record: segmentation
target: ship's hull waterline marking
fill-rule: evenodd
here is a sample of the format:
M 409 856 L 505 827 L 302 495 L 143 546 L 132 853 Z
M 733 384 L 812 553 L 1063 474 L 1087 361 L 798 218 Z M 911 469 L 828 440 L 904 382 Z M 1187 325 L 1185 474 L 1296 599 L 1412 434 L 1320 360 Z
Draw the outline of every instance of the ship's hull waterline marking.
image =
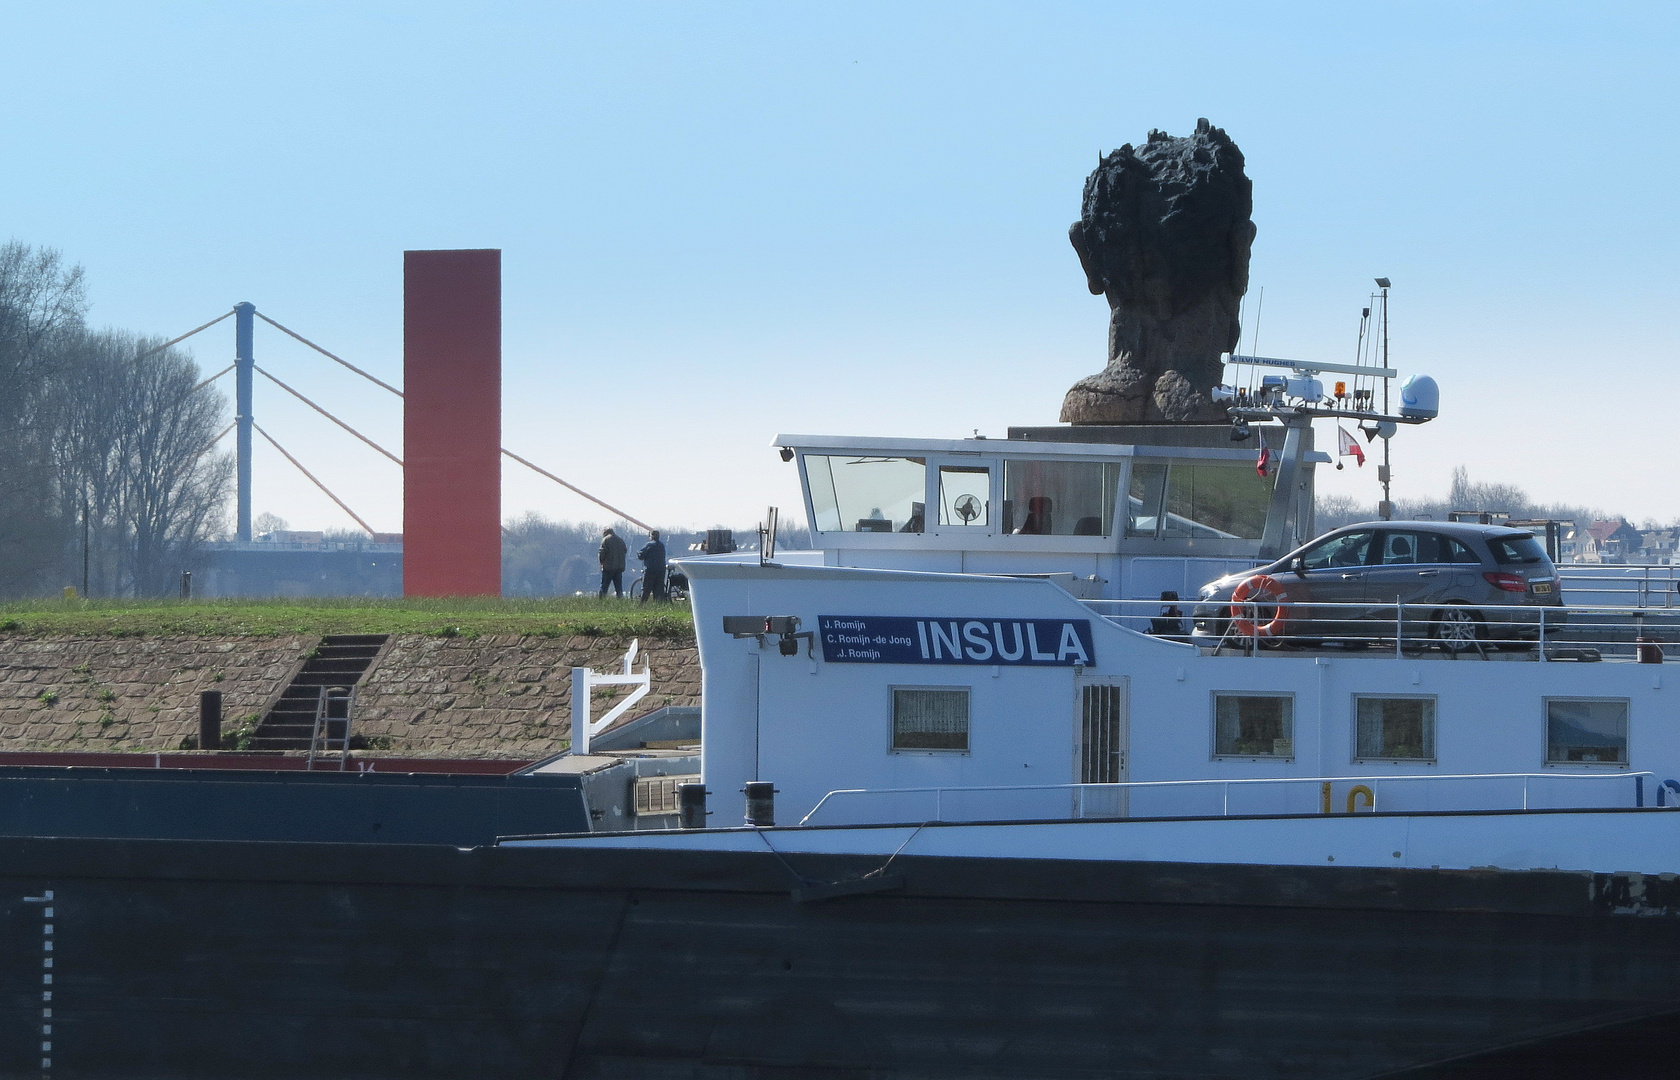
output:
M 49 1075 L 52 1065 L 53 993 L 54 941 L 54 891 L 45 889 L 43 895 L 23 897 L 24 903 L 43 903 L 43 961 L 41 1027 L 41 1068 L 44 1079 Z

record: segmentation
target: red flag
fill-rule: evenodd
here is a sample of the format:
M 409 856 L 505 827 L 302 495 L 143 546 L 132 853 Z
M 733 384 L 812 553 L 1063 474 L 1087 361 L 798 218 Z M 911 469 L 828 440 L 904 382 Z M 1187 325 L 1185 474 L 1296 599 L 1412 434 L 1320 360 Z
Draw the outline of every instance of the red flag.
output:
M 1355 439 L 1344 429 L 1338 426 L 1339 440 L 1339 456 L 1354 456 L 1361 468 L 1365 462 L 1365 454 Z
M 1262 447 L 1259 452 L 1256 464 L 1256 472 L 1262 478 L 1268 477 L 1272 451 L 1268 448 Z

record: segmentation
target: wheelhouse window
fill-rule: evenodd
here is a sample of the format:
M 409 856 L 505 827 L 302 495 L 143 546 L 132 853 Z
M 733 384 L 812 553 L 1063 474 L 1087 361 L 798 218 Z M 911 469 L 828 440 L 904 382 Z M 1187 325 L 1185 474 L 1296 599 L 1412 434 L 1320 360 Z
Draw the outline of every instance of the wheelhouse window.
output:
M 943 527 L 987 527 L 990 523 L 990 468 L 986 466 L 940 466 L 939 471 L 939 524 Z
M 1111 463 L 1019 460 L 1007 460 L 1004 464 L 1005 493 L 1001 523 L 1003 532 L 1020 535 L 1063 535 L 1110 536 L 1118 479 L 1118 466 Z
M 1361 761 L 1435 760 L 1436 700 L 1432 697 L 1356 696 L 1355 701 L 1356 740 L 1355 759 Z
M 1293 758 L 1293 695 L 1285 694 L 1258 695 L 1217 693 L 1215 697 L 1215 757 L 1258 757 Z
M 1159 533 L 1161 507 L 1165 493 L 1167 466 L 1163 464 L 1137 463 L 1132 466 L 1127 505 L 1127 519 L 1125 535 L 1129 537 L 1155 537 Z
M 1169 469 L 1162 535 L 1170 537 L 1258 539 L 1262 537 L 1272 492 L 1272 479 L 1260 476 L 1250 465 L 1196 465 L 1174 462 Z
M 1624 699 L 1547 699 L 1545 703 L 1547 723 L 1547 764 L 1628 764 L 1628 701 Z
M 804 461 L 816 528 L 822 532 L 924 532 L 925 525 L 926 464 L 922 458 L 896 457 L 807 455 Z
M 892 692 L 892 749 L 896 751 L 945 751 L 966 752 L 969 748 L 969 715 L 970 693 L 968 688 L 935 688 L 893 687 Z

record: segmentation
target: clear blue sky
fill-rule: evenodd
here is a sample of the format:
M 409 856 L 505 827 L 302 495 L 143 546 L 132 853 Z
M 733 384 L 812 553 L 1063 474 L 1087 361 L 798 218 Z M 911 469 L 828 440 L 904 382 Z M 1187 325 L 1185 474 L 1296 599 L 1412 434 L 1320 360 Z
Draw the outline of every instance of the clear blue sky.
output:
M 8 166 L 0 175 L 1 236 L 58 248 L 88 269 L 94 322 L 173 336 L 243 300 L 393 382 L 401 379 L 400 252 L 407 247 L 502 247 L 505 279 L 505 444 L 644 518 L 677 525 L 750 524 L 768 502 L 797 506 L 792 473 L 767 445 L 777 431 L 948 437 L 1053 421 L 1067 386 L 1103 365 L 1106 303 L 1089 295 L 1065 234 L 1098 154 L 1159 128 L 1182 135 L 1205 115 L 1245 151 L 1255 194 L 1254 288 L 1265 286 L 1261 352 L 1347 360 L 1372 277 L 1391 276 L 1394 362 L 1442 383 L 1444 418 L 1396 440 L 1396 495 L 1444 492 L 1452 469 L 1640 518 L 1680 516 L 1673 415 L 1680 384 L 1675 56 L 1680 6 L 1664 4 L 945 4 L 22 3 L 1 5 L 0 125 Z M 257 418 L 381 529 L 401 528 L 396 468 L 261 383 Z M 397 402 L 270 331 L 258 330 L 259 362 L 393 447 L 401 443 Z M 265 447 L 258 457 L 256 506 L 306 528 L 350 523 Z M 510 463 L 504 511 L 600 520 L 596 509 Z M 1321 489 L 1376 498 L 1374 469 L 1322 474 Z M 207 372 L 231 358 L 232 336 L 220 327 L 193 341 Z

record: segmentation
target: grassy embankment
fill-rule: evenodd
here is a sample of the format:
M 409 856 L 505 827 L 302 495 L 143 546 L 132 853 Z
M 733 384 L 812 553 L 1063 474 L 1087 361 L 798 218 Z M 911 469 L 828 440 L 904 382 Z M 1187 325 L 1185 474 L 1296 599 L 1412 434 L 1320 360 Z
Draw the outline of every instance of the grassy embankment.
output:
M 472 637 L 485 635 L 586 636 L 685 638 L 692 636 L 692 619 L 686 604 L 660 605 L 587 597 L 540 599 L 466 598 L 424 599 L 382 599 L 355 597 L 257 600 L 33 600 L 0 602 L 0 639 L 10 635 L 80 635 L 143 636 L 220 635 L 266 636 L 382 633 Z

